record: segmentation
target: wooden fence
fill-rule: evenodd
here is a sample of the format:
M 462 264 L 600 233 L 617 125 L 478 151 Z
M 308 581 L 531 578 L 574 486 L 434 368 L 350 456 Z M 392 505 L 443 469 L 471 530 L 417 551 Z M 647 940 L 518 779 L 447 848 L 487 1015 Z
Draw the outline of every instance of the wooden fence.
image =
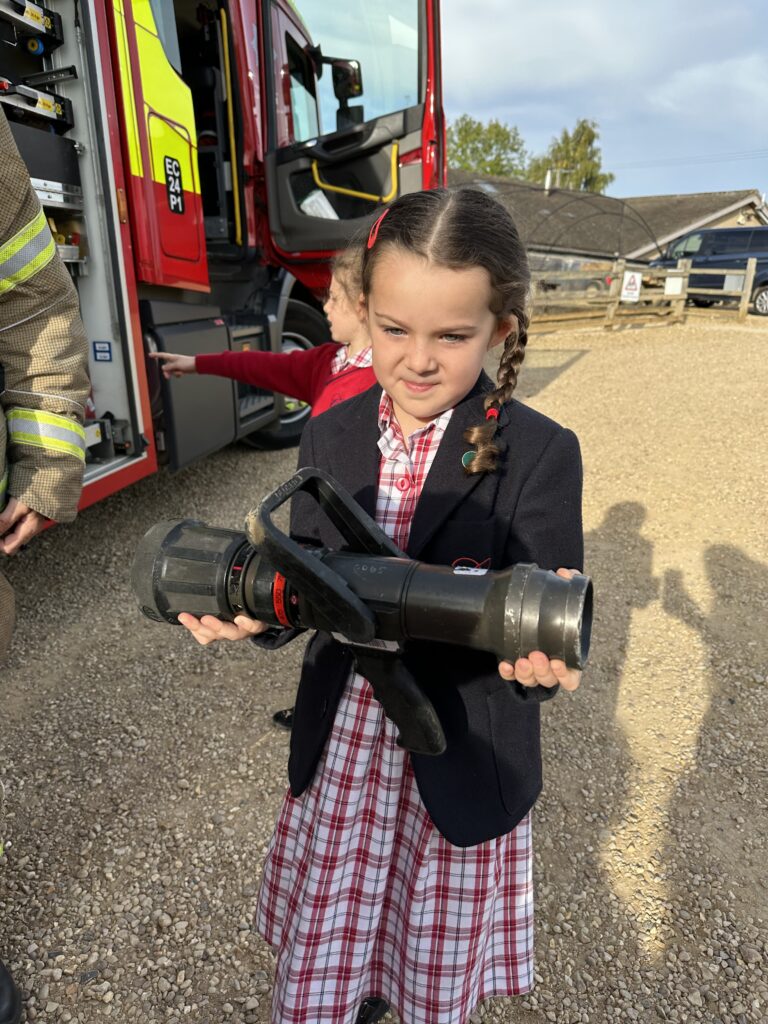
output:
M 726 300 L 715 312 L 742 321 L 746 319 L 752 295 L 757 259 L 750 258 L 745 271 L 732 268 L 691 268 L 691 260 L 680 260 L 673 268 L 656 268 L 628 265 L 625 260 L 618 260 L 609 266 L 567 271 L 536 270 L 533 274 L 533 302 L 532 331 L 555 329 L 560 325 L 605 327 L 611 329 L 635 323 L 677 323 L 700 311 L 687 305 L 689 300 L 702 307 Z M 690 286 L 691 274 L 696 278 L 710 276 L 722 278 L 722 288 Z M 631 300 L 623 296 L 626 272 L 634 274 Z

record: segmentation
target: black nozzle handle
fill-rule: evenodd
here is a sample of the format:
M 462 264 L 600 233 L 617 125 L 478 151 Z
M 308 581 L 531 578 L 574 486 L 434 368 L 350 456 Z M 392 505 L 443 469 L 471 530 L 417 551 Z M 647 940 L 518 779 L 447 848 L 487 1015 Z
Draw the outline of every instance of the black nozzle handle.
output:
M 293 476 L 274 492 L 263 499 L 255 511 L 256 521 L 270 523 L 273 512 L 299 491 L 306 493 L 313 497 L 340 533 L 352 552 L 374 555 L 404 558 L 404 554 L 377 524 L 336 480 L 324 471 L 310 466 L 298 470 Z M 255 515 L 251 512 L 248 519 Z
M 404 558 L 402 553 L 370 517 L 359 507 L 350 494 L 325 472 L 315 468 L 303 468 L 271 494 L 246 516 L 245 529 L 249 540 L 316 608 L 323 609 L 336 628 L 352 641 L 366 643 L 374 639 L 376 622 L 373 613 L 349 587 L 343 578 L 314 557 L 277 527 L 272 520 L 273 513 L 298 492 L 305 492 L 315 499 L 353 551 Z
M 437 756 L 445 752 L 447 744 L 442 725 L 433 705 L 399 658 L 390 653 L 356 647 L 353 651 L 358 671 L 369 681 L 376 698 L 382 706 L 385 714 L 398 727 L 398 744 L 413 753 L 431 756 Z

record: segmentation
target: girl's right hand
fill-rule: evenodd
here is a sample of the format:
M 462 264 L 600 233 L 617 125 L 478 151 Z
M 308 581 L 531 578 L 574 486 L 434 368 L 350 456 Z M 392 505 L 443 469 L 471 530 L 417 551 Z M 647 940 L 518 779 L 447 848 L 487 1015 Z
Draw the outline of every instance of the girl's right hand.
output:
M 161 362 L 162 373 L 166 379 L 170 379 L 171 376 L 178 377 L 196 372 L 195 357 L 163 352 L 148 352 L 149 358 Z
M 258 635 L 269 628 L 269 624 L 241 615 L 236 617 L 234 623 L 225 622 L 211 615 L 204 615 L 199 619 L 189 613 L 180 613 L 177 620 L 190 632 L 199 644 L 206 645 L 218 640 L 224 640 L 237 641 Z

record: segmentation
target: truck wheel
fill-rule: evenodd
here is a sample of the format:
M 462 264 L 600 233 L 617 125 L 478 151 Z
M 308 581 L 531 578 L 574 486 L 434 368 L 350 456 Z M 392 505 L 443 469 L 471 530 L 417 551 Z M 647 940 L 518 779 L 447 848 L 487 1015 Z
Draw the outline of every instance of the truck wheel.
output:
M 754 294 L 753 300 L 755 313 L 764 316 L 768 316 L 768 285 L 761 285 Z
M 311 306 L 296 300 L 289 300 L 285 317 L 282 340 L 282 352 L 289 352 L 298 350 L 305 351 L 323 343 L 331 341 L 330 329 L 324 316 Z M 311 406 L 290 398 L 279 421 L 262 430 L 257 431 L 242 438 L 244 444 L 260 450 L 271 450 L 291 447 L 298 444 L 305 424 L 311 414 Z

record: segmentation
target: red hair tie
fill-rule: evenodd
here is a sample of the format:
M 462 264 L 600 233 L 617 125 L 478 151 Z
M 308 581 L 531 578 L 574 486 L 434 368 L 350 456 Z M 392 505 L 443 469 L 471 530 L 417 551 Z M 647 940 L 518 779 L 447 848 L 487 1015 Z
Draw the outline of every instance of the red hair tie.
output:
M 492 420 L 490 419 L 498 420 L 499 414 L 499 409 L 491 405 L 486 412 L 485 420 Z
M 389 212 L 389 208 L 386 208 L 374 223 L 371 228 L 368 239 L 367 246 L 368 250 L 372 249 L 377 239 L 379 228 L 383 220 Z

